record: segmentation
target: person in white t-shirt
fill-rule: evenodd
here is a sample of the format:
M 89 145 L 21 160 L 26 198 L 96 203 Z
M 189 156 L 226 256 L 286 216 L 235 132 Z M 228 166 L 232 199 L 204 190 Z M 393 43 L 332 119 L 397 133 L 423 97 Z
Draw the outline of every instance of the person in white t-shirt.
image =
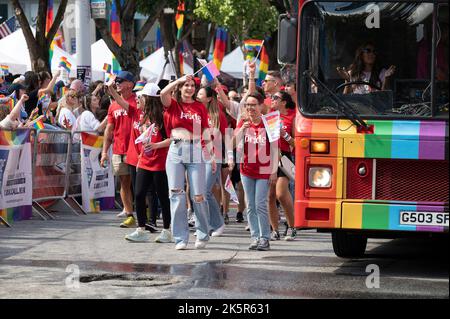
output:
M 77 120 L 77 126 L 76 131 L 87 131 L 93 133 L 93 131 L 100 133 L 104 131 L 106 127 L 107 123 L 107 116 L 100 122 L 98 118 L 98 112 L 101 108 L 100 104 L 102 96 L 98 95 L 92 95 L 86 97 L 86 105 L 88 109 L 84 111 L 80 115 Z M 108 98 L 106 95 L 104 98 Z
M 337 72 L 345 81 L 345 83 L 364 81 L 369 84 L 349 84 L 344 87 L 344 94 L 367 94 L 374 91 L 385 90 L 389 87 L 389 79 L 395 72 L 396 67 L 392 64 L 387 70 L 378 66 L 377 55 L 378 53 L 375 48 L 375 45 L 369 42 L 359 47 L 356 51 L 355 58 L 348 70 L 344 67 L 337 67 Z

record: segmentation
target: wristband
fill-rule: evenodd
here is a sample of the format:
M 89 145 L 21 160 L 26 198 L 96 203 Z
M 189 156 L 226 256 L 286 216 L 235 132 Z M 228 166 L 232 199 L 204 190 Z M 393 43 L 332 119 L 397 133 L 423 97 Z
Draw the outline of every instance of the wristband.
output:
M 286 131 L 283 137 L 288 143 L 292 138 Z

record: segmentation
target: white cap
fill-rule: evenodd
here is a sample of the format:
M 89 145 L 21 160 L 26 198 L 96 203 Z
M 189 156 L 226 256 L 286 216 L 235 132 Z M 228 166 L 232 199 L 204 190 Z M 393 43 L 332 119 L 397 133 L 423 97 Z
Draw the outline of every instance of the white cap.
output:
M 142 90 L 139 91 L 135 94 L 139 97 L 143 95 L 155 97 L 159 97 L 160 95 L 160 89 L 158 85 L 154 83 L 147 83 Z

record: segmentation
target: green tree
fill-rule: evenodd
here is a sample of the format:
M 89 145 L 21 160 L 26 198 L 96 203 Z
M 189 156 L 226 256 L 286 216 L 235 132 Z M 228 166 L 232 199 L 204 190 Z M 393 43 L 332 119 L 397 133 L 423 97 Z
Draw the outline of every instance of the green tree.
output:
M 51 28 L 46 36 L 45 34 L 46 28 L 46 17 L 48 0 L 39 0 L 38 12 L 36 24 L 36 33 L 33 35 L 29 22 L 23 11 L 22 7 L 19 0 L 12 0 L 12 4 L 15 10 L 15 14 L 22 29 L 29 50 L 32 70 L 37 72 L 44 71 L 51 72 L 51 67 L 49 61 L 49 52 L 50 46 L 63 19 L 65 10 L 67 6 L 68 0 L 61 0 L 59 7 Z

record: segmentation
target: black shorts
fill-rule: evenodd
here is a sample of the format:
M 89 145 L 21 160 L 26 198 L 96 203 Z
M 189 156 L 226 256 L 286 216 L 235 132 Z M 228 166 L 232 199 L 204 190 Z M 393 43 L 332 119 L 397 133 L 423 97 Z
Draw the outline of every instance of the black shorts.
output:
M 284 156 L 288 157 L 290 161 L 291 160 L 293 163 L 293 158 L 292 153 L 288 152 L 281 152 L 281 157 Z M 289 179 L 288 175 L 287 177 L 286 175 L 280 167 L 278 167 L 277 176 L 278 177 L 285 177 Z
M 241 181 L 240 171 L 239 168 L 239 164 L 237 162 L 233 169 L 231 173 L 230 179 L 236 189 L 236 185 Z

